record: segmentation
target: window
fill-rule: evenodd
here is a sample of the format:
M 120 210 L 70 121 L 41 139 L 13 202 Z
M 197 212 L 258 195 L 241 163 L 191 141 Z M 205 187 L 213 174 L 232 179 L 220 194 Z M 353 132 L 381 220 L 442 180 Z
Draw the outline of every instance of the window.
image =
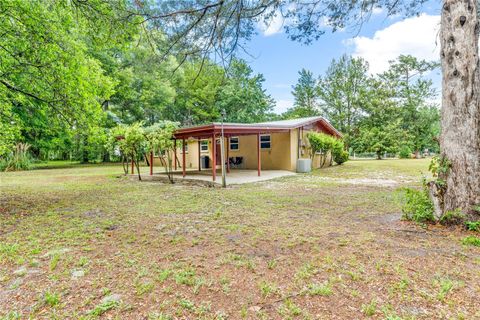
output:
M 230 140 L 230 150 L 239 150 L 239 138 L 237 137 L 231 137 Z
M 201 152 L 208 152 L 209 148 L 208 150 L 208 140 L 202 140 L 200 146 Z
M 260 145 L 261 149 L 270 149 L 271 147 L 271 136 L 269 135 L 261 135 L 260 138 Z

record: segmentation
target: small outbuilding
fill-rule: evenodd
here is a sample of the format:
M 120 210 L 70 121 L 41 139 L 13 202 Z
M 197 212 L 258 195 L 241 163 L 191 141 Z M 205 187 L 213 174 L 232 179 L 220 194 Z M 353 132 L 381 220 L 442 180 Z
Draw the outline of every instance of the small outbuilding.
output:
M 190 171 L 211 171 L 213 182 L 216 178 L 217 172 L 221 165 L 221 145 L 222 130 L 224 138 L 225 162 L 227 173 L 234 169 L 255 169 L 260 177 L 262 170 L 281 170 L 296 171 L 297 160 L 309 157 L 307 148 L 308 144 L 306 135 L 310 131 L 322 132 L 339 138 L 343 135 L 321 116 L 313 117 L 256 123 L 214 123 L 196 126 L 180 128 L 174 134 L 175 141 L 179 140 L 183 143 L 176 143 L 179 147 L 174 157 L 174 166 L 176 171 L 180 166 L 184 177 Z M 314 160 L 314 167 L 318 166 Z

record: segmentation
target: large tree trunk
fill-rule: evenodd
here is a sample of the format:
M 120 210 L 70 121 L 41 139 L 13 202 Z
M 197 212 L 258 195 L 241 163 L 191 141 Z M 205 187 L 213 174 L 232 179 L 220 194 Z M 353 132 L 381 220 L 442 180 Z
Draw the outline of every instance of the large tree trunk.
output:
M 442 81 L 442 99 L 440 149 L 441 155 L 451 162 L 451 167 L 443 177 L 446 181 L 446 188 L 443 194 L 442 209 L 443 213 L 451 210 L 460 209 L 464 212 L 473 214 L 475 206 L 480 205 L 480 102 L 479 98 L 480 74 L 478 53 L 479 19 L 477 12 L 477 0 L 444 0 L 442 12 L 440 38 L 441 43 Z

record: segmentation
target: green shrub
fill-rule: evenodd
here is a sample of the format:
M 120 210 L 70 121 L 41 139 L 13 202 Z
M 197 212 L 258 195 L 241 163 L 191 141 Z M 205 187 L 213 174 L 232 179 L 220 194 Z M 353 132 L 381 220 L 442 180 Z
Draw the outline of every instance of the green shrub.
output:
M 402 209 L 404 219 L 414 221 L 420 223 L 432 222 L 435 220 L 433 214 L 434 210 L 433 205 L 429 197 L 427 189 L 419 190 L 409 188 L 405 188 L 405 201 L 404 205 Z
M 475 231 L 479 232 L 480 230 L 480 221 L 467 221 L 465 223 L 467 230 L 471 231 Z
M 404 146 L 400 149 L 399 153 L 399 157 L 402 159 L 407 159 L 411 158 L 412 151 L 408 146 Z
M 307 137 L 309 142 L 310 154 L 312 158 L 318 153 L 320 153 L 323 155 L 321 159 L 320 167 L 323 167 L 329 154 L 331 155 L 333 160 L 338 164 L 345 163 L 348 159 L 348 152 L 344 151 L 345 147 L 344 143 L 342 140 L 324 133 L 321 133 L 312 131 L 307 134 Z
M 470 245 L 480 247 L 480 238 L 475 236 L 468 236 L 462 240 L 462 243 L 465 245 Z
M 334 159 L 335 162 L 340 165 L 349 160 L 349 153 L 347 151 L 343 151 L 341 152 L 333 155 Z

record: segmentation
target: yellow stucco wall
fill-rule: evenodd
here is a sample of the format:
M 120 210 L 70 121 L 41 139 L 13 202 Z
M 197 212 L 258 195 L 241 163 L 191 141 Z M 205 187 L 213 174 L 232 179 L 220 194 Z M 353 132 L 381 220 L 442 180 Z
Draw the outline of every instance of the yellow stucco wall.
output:
M 296 171 L 296 162 L 300 151 L 300 158 L 309 158 L 308 147 L 307 130 L 292 129 L 289 132 L 275 133 L 270 134 L 271 138 L 271 149 L 261 149 L 261 170 L 285 170 Z M 248 135 L 244 136 L 239 136 L 239 150 L 228 150 L 229 157 L 243 157 L 242 169 L 257 169 L 257 139 L 256 135 Z M 192 139 L 187 141 L 186 164 L 186 169 L 198 169 L 198 154 L 198 140 Z M 203 141 L 208 141 L 208 151 L 201 151 L 200 156 L 206 155 L 209 156 L 210 168 L 212 164 L 212 139 L 207 139 Z M 313 167 L 318 169 L 320 162 L 320 156 L 316 155 L 313 160 Z M 179 163 L 182 164 L 182 147 L 177 148 L 177 155 Z M 302 137 L 300 150 L 298 148 L 298 143 L 299 131 Z M 227 139 L 225 139 L 225 156 L 227 156 L 227 151 L 228 144 Z M 155 167 L 161 165 L 157 157 L 154 162 Z M 220 162 L 216 164 L 220 167 Z M 326 163 L 329 163 L 328 158 Z
M 261 160 L 262 170 L 271 170 L 275 169 L 282 170 L 295 170 L 296 156 L 296 151 L 292 155 L 291 150 L 296 150 L 296 141 L 294 146 L 292 147 L 291 132 L 271 133 L 271 149 L 261 149 Z M 243 163 L 241 168 L 246 169 L 257 169 L 257 149 L 256 147 L 257 139 L 256 135 L 248 135 L 244 136 L 239 136 L 239 150 L 228 150 L 229 157 L 243 157 Z M 188 146 L 186 154 L 186 168 L 198 168 L 198 141 L 192 139 L 187 142 Z M 212 155 L 213 151 L 211 139 L 208 139 L 208 152 L 201 151 L 201 156 L 208 155 L 210 159 L 210 167 L 212 164 Z M 182 150 L 179 146 L 177 153 L 180 163 L 182 162 Z M 225 156 L 227 156 L 227 147 L 229 147 L 225 138 Z M 160 161 L 157 157 L 154 162 L 156 166 L 160 165 Z M 218 167 L 221 164 L 217 163 Z

